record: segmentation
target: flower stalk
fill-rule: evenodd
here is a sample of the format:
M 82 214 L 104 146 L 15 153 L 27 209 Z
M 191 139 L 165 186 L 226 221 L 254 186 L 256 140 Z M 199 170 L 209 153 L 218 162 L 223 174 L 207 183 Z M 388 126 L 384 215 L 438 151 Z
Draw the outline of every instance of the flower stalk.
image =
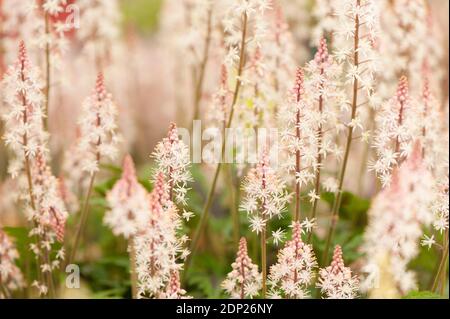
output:
M 323 264 L 327 264 L 329 256 L 329 251 L 336 227 L 337 226 L 338 216 L 341 204 L 343 187 L 345 175 L 353 138 L 354 125 L 348 125 L 348 129 L 347 138 L 344 156 L 338 180 L 338 188 L 336 192 L 331 214 L 331 224 L 327 235 L 326 244 L 323 255 Z M 359 65 L 359 37 L 360 23 L 359 14 L 355 14 L 354 35 L 353 58 L 353 64 L 357 69 Z M 353 121 L 356 117 L 356 112 L 358 104 L 358 97 L 359 83 L 358 78 L 354 75 L 353 82 L 351 112 L 351 120 Z M 356 0 L 357 7 L 360 7 L 360 0 Z
M 187 260 L 185 266 L 185 274 L 187 273 L 193 256 L 194 256 L 198 248 L 199 241 L 205 230 L 208 221 L 209 213 L 212 203 L 218 179 L 222 164 L 220 160 L 216 167 L 211 187 L 208 194 L 197 229 L 192 242 L 191 249 L 191 255 Z M 242 22 L 242 31 L 240 44 L 239 63 L 237 72 L 236 81 L 233 97 L 229 114 L 225 127 L 225 129 L 230 128 L 233 119 L 234 109 L 238 98 L 241 85 L 241 76 L 244 69 L 247 31 L 247 27 L 248 17 L 247 13 L 243 13 Z M 221 147 L 221 157 L 225 152 L 225 139 L 223 139 Z

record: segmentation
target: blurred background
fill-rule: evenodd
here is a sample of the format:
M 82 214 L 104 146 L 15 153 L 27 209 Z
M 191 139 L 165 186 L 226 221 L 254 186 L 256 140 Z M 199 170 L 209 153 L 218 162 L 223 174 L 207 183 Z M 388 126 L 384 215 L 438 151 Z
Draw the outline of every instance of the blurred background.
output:
M 93 89 L 97 71 L 101 69 L 105 74 L 107 86 L 119 108 L 120 129 L 124 140 L 122 154 L 129 152 L 136 161 L 142 183 L 150 189 L 149 177 L 152 163 L 149 157 L 155 145 L 166 133 L 170 122 L 174 121 L 181 127 L 189 128 L 194 109 L 192 70 L 198 65 L 203 45 L 202 32 L 195 23 L 203 22 L 194 15 L 189 15 L 193 0 L 137 0 L 79 1 L 69 0 L 68 5 L 75 4 L 80 11 L 79 27 L 65 33 L 65 42 L 57 44 L 65 49 L 56 51 L 52 68 L 52 86 L 49 115 L 49 129 L 54 173 L 57 175 L 64 170 L 64 163 L 77 136 L 77 117 L 83 100 Z M 109 168 L 97 186 L 88 230 L 89 246 L 85 247 L 85 258 L 82 266 L 83 290 L 63 292 L 63 296 L 92 297 L 129 297 L 128 264 L 125 241 L 115 237 L 102 223 L 105 194 L 119 177 L 118 162 Z M 228 270 L 236 248 L 232 246 L 231 222 L 227 215 L 227 191 L 219 192 L 213 209 L 214 213 L 206 240 L 208 248 L 201 250 L 192 275 L 188 280 L 187 289 L 195 296 L 221 297 L 222 293 L 218 287 Z M 27 19 L 27 8 L 21 6 L 22 1 L 0 0 L 0 48 L 1 72 L 16 59 L 18 40 L 23 38 L 28 46 L 32 61 L 42 68 L 44 64 L 42 56 L 42 39 L 24 26 L 32 20 Z M 313 57 L 317 37 L 316 30 L 320 13 L 317 9 L 318 0 L 280 0 L 275 2 L 283 13 L 293 38 L 295 62 L 301 66 Z M 429 21 L 412 21 L 418 24 L 431 23 L 436 45 L 434 50 L 440 54 L 436 80 L 443 110 L 448 114 L 448 54 L 449 0 L 431 0 L 426 2 Z M 7 173 L 8 153 L 2 142 L 0 148 L 0 224 L 11 227 L 24 225 L 24 217 L 18 209 L 16 186 Z M 355 262 L 360 256 L 357 248 L 360 244 L 369 202 L 365 196 L 355 197 L 349 193 L 344 209 L 355 214 L 349 214 L 348 225 L 357 230 L 344 240 L 344 254 L 349 263 Z M 206 66 L 204 86 L 201 98 L 200 113 L 204 119 L 220 78 L 221 51 L 219 43 L 213 43 L 209 62 Z M 192 169 L 196 182 L 189 194 L 191 210 L 198 213 L 201 209 L 209 183 L 210 169 L 194 165 Z M 413 266 L 420 270 L 432 272 L 437 257 L 431 252 L 423 252 Z M 397 0 L 384 0 L 386 14 Z M 288 220 L 280 220 L 272 228 L 288 227 Z M 257 254 L 257 243 L 250 243 L 251 254 Z M 72 13 L 59 14 L 54 21 L 65 19 Z M 219 21 L 215 21 L 213 33 L 220 33 Z M 425 283 L 431 279 L 425 274 L 420 280 Z M 356 189 L 358 185 L 349 185 L 347 189 Z M 248 227 L 243 220 L 242 229 Z M 319 249 L 324 243 L 317 241 Z

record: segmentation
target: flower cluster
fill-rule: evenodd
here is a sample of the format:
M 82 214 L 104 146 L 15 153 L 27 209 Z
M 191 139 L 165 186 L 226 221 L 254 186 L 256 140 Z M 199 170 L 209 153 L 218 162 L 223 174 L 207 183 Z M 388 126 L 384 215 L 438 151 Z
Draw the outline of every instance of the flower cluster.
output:
M 369 109 L 378 107 L 379 103 L 376 92 L 376 76 L 380 68 L 380 63 L 376 48 L 377 38 L 380 26 L 379 21 L 380 12 L 379 1 L 369 0 L 346 0 L 336 3 L 333 14 L 336 15 L 336 28 L 333 34 L 333 51 L 336 61 L 342 70 L 341 87 L 347 94 L 347 98 L 340 103 L 341 110 L 343 117 L 347 112 L 350 119 L 344 120 L 344 124 L 352 134 L 360 131 L 364 140 L 368 133 L 364 131 L 366 123 L 371 121 Z
M 11 292 L 20 288 L 24 286 L 24 279 L 20 269 L 19 269 L 15 263 L 19 256 L 17 251 L 14 245 L 2 229 L 0 228 L 0 294 L 0 299 L 5 298 L 9 298 Z
M 127 239 L 135 235 L 138 231 L 139 227 L 146 224 L 149 214 L 148 191 L 138 182 L 133 161 L 130 155 L 126 155 L 123 161 L 122 172 L 122 176 L 108 193 L 106 197 L 110 210 L 106 212 L 104 219 L 104 223 L 110 227 L 115 235 L 122 235 Z
M 179 272 L 183 265 L 177 262 L 177 258 L 185 259 L 189 253 L 183 246 L 187 240 L 186 236 L 179 237 L 178 232 L 182 225 L 175 205 L 169 198 L 169 188 L 163 173 L 160 172 L 157 176 L 154 188 L 149 199 L 149 218 L 146 224 L 145 223 L 134 238 L 134 250 L 136 253 L 136 270 L 138 277 L 138 298 L 161 298 L 160 294 L 165 291 L 168 284 L 174 271 Z
M 83 53 L 91 61 L 91 67 L 95 65 L 97 71 L 105 69 L 112 56 L 117 53 L 120 35 L 120 31 L 119 27 L 121 18 L 119 4 L 118 0 L 78 0 L 77 5 L 83 18 L 83 27 L 76 31 L 76 35 L 82 46 Z
M 6 144 L 14 151 L 15 157 L 9 166 L 9 171 L 12 176 L 16 177 L 23 171 L 26 161 L 32 160 L 38 152 L 47 153 L 46 143 L 49 135 L 43 129 L 42 121 L 44 116 L 43 111 L 44 96 L 42 93 L 42 82 L 39 76 L 39 70 L 32 65 L 28 57 L 24 42 L 20 42 L 18 58 L 14 65 L 10 66 L 2 82 L 5 107 L 2 117 L 5 122 L 5 132 L 4 139 Z
M 380 6 L 383 11 L 381 18 L 381 23 L 386 26 L 378 36 L 379 47 L 381 63 L 383 67 L 383 73 L 379 75 L 382 79 L 380 86 L 379 94 L 383 97 L 389 97 L 391 93 L 390 88 L 398 79 L 399 74 L 406 74 L 409 78 L 411 87 L 413 91 L 419 91 L 423 80 L 421 73 L 421 67 L 426 58 L 432 66 L 440 65 L 443 53 L 441 48 L 438 43 L 440 40 L 433 27 L 433 20 L 430 13 L 431 9 L 428 3 L 421 1 L 398 0 L 394 2 L 386 1 L 380 1 Z M 434 68 L 432 85 L 437 86 L 442 77 L 442 72 L 439 67 Z M 423 44 L 418 47 L 417 43 Z
M 241 209 L 249 215 L 252 231 L 259 233 L 266 228 L 267 221 L 276 216 L 280 218 L 285 209 L 286 204 L 289 199 L 289 195 L 285 189 L 284 181 L 279 177 L 274 169 L 270 167 L 268 153 L 264 151 L 259 162 L 256 167 L 250 170 L 243 183 L 243 188 L 245 195 L 242 201 Z
M 314 112 L 309 112 L 310 108 L 306 96 L 304 81 L 304 73 L 302 69 L 297 68 L 295 84 L 290 92 L 289 103 L 282 105 L 279 114 L 280 123 L 284 123 L 283 125 L 284 129 L 281 133 L 281 138 L 287 158 L 284 164 L 286 170 L 289 176 L 295 176 L 295 184 L 301 187 L 306 185 L 314 179 L 314 174 L 311 170 L 316 159 L 316 148 L 317 138 L 313 122 L 314 118 L 311 116 Z
M 261 287 L 261 276 L 258 270 L 258 266 L 253 263 L 247 252 L 247 242 L 245 238 L 240 238 L 239 247 L 236 259 L 232 264 L 232 271 L 228 273 L 227 277 L 222 284 L 222 288 L 233 298 L 245 299 L 246 297 L 251 298 L 257 296 Z
M 36 243 L 31 244 L 31 249 L 36 255 L 44 281 L 34 283 L 41 294 L 46 294 L 52 279 L 52 271 L 59 268 L 60 262 L 64 257 L 64 251 L 62 247 L 53 258 L 53 250 L 57 241 L 63 242 L 64 238 L 66 220 L 68 215 L 64 202 L 61 197 L 60 186 L 58 179 L 54 177 L 48 164 L 47 135 L 43 128 L 43 118 L 42 105 L 44 101 L 37 70 L 33 68 L 28 58 L 24 43 L 20 42 L 18 61 L 8 71 L 4 79 L 5 95 L 5 101 L 8 108 L 4 117 L 7 128 L 5 138 L 6 144 L 10 146 L 14 152 L 16 157 L 10 168 L 10 173 L 14 176 L 20 175 L 22 179 L 28 181 L 23 185 L 22 196 L 25 200 L 28 218 L 34 226 L 30 232 L 30 236 L 34 236 L 38 239 Z
M 341 90 L 338 83 L 340 69 L 335 61 L 333 55 L 329 54 L 328 49 L 327 41 L 324 37 L 320 38 L 316 53 L 313 60 L 309 62 L 306 69 L 309 76 L 305 85 L 310 96 L 309 101 L 315 106 L 310 109 L 312 126 L 315 130 L 316 138 L 316 156 L 315 160 L 312 164 L 313 171 L 315 171 L 315 186 L 314 193 L 310 196 L 314 206 L 316 207 L 321 185 L 330 190 L 327 183 L 322 182 L 323 169 L 325 161 L 329 156 L 333 156 L 338 163 L 342 158 L 344 151 L 337 141 L 341 132 L 345 127 L 341 121 L 340 115 L 341 105 L 346 104 L 346 96 L 345 91 Z M 330 182 L 334 177 L 328 177 L 326 181 Z
M 44 278 L 42 282 L 35 281 L 34 286 L 38 289 L 41 294 L 46 294 L 52 281 L 51 277 L 53 271 L 59 269 L 61 262 L 65 256 L 65 252 L 63 247 L 54 253 L 57 247 L 56 242 L 63 243 L 64 239 L 66 221 L 68 216 L 64 202 L 61 197 L 58 179 L 52 175 L 51 171 L 42 153 L 38 153 L 32 167 L 32 198 L 30 201 L 29 214 L 29 218 L 35 226 L 30 232 L 30 236 L 34 236 L 38 239 L 37 243 L 30 244 L 31 249 L 41 261 L 40 268 Z
M 434 215 L 434 220 L 433 225 L 436 230 L 442 233 L 444 231 L 449 229 L 449 179 L 448 174 L 446 178 L 441 184 L 438 184 L 438 189 L 436 197 L 433 201 L 432 208 Z
M 391 184 L 380 192 L 374 199 L 368 213 L 369 219 L 365 235 L 364 251 L 367 255 L 366 269 L 378 269 L 372 263 L 387 254 L 391 263 L 390 271 L 400 292 L 406 292 L 416 287 L 416 281 L 414 272 L 408 270 L 408 263 L 417 255 L 419 250 L 418 243 L 423 234 L 422 227 L 431 224 L 433 220 L 433 213 L 428 209 L 433 197 L 433 179 L 423 162 L 420 143 L 416 143 L 410 156 L 400 167 L 394 170 Z M 366 280 L 364 284 L 364 290 L 372 289 L 372 283 Z
M 433 220 L 432 225 L 435 231 L 441 234 L 448 230 L 449 226 L 449 179 L 448 174 L 443 181 L 434 186 L 434 194 L 432 202 L 431 200 L 430 208 L 433 214 Z M 436 242 L 435 235 L 428 236 L 425 233 L 421 242 L 422 246 L 427 246 L 429 250 L 433 245 L 439 246 Z M 443 240 L 446 240 L 445 235 Z
M 78 145 L 78 152 L 84 155 L 82 161 L 82 169 L 89 174 L 93 174 L 99 170 L 100 160 L 104 158 L 114 159 L 117 152 L 117 144 L 120 137 L 116 134 L 117 122 L 117 109 L 105 87 L 103 74 L 99 73 L 97 78 L 95 90 L 92 95 L 85 99 L 82 106 L 83 107 L 82 114 L 79 121 L 80 129 L 80 137 Z
M 331 265 L 325 268 L 319 270 L 320 277 L 316 286 L 321 289 L 322 294 L 324 298 L 333 299 L 352 299 L 356 298 L 359 287 L 359 282 L 355 275 L 354 277 L 350 268 L 345 266 L 342 256 L 342 250 L 338 244 L 335 248 Z
M 62 199 L 58 179 L 52 175 L 51 170 L 47 163 L 43 154 L 42 153 L 38 153 L 32 167 L 32 171 L 33 193 L 35 209 L 31 218 L 37 222 L 37 224 L 45 229 L 38 229 L 37 232 L 46 232 L 46 236 L 49 236 L 49 244 L 53 241 L 51 237 L 55 237 L 59 242 L 63 242 L 64 238 L 65 223 L 68 216 L 64 202 Z M 49 232 L 55 233 L 50 236 Z
M 171 200 L 184 205 L 186 204 L 186 194 L 188 190 L 187 185 L 192 179 L 192 177 L 189 171 L 190 161 L 190 156 L 189 149 L 183 141 L 179 139 L 177 127 L 175 123 L 171 123 L 169 129 L 167 137 L 157 144 L 152 155 L 156 162 L 157 166 L 155 175 L 162 173 L 165 177 L 169 185 L 168 191 L 170 200 Z
M 308 297 L 308 293 L 307 288 L 311 283 L 314 277 L 314 269 L 317 265 L 316 260 L 312 246 L 303 242 L 301 238 L 303 230 L 300 222 L 293 222 L 292 227 L 292 239 L 286 243 L 284 247 L 278 253 L 278 258 L 277 263 L 271 266 L 269 277 L 269 286 L 271 286 L 270 295 L 274 298 L 284 298 L 303 299 Z
M 161 299 L 188 299 L 192 298 L 190 296 L 186 296 L 186 292 L 185 290 L 181 288 L 180 276 L 179 271 L 172 271 L 171 275 L 170 276 L 169 284 L 167 285 L 166 290 L 159 295 L 160 300 Z
M 411 153 L 414 139 L 417 135 L 417 116 L 419 113 L 409 95 L 408 86 L 408 81 L 406 77 L 402 77 L 399 82 L 396 94 L 377 114 L 377 130 L 375 136 L 374 144 L 377 154 L 377 161 L 370 166 L 379 176 L 384 187 L 389 184 L 392 168 L 400 164 Z
M 448 127 L 446 123 L 445 116 L 442 111 L 439 103 L 435 96 L 435 90 L 432 86 L 430 68 L 429 64 L 426 60 L 422 66 L 422 83 L 421 97 L 418 103 L 418 110 L 419 114 L 417 121 L 420 122 L 420 130 L 418 139 L 421 141 L 424 160 L 427 166 L 433 173 L 437 177 L 447 175 L 449 164 L 448 156 L 449 150 L 448 135 Z

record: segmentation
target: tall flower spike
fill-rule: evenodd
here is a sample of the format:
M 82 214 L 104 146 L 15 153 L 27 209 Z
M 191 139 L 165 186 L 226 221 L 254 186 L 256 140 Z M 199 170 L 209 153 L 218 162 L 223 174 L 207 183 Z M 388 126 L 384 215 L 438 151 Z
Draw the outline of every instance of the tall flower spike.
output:
M 449 176 L 444 177 L 442 182 L 437 184 L 434 199 L 432 203 L 432 210 L 434 215 L 434 219 L 433 224 L 434 228 L 441 233 L 449 229 Z
M 409 155 L 412 151 L 413 141 L 419 134 L 418 127 L 418 113 L 412 100 L 409 95 L 408 80 L 405 76 L 402 76 L 399 81 L 395 96 L 385 105 L 381 109 L 376 118 L 377 126 L 374 143 L 377 155 L 377 160 L 370 167 L 377 173 L 384 187 L 390 183 L 390 175 L 393 167 L 400 165 Z
M 310 285 L 314 276 L 313 272 L 317 265 L 313 249 L 311 245 L 303 243 L 301 236 L 303 231 L 300 222 L 292 222 L 292 228 L 293 230 L 292 239 L 286 243 L 285 247 L 279 251 L 277 263 L 271 266 L 269 277 L 270 294 L 272 298 L 286 298 L 303 299 L 308 297 L 308 285 Z
M 349 267 L 345 267 L 342 255 L 342 249 L 338 244 L 335 248 L 331 265 L 320 270 L 319 274 L 320 276 L 317 285 L 321 290 L 323 297 L 329 299 L 353 299 L 357 297 L 357 292 L 359 289 L 359 285 L 357 277 L 352 275 L 352 271 Z
M 387 256 L 390 262 L 388 271 L 393 275 L 396 285 L 402 294 L 416 288 L 415 273 L 408 269 L 409 262 L 415 258 L 419 252 L 419 242 L 423 234 L 423 226 L 429 226 L 433 221 L 433 212 L 429 209 L 433 198 L 434 179 L 423 163 L 420 143 L 415 143 L 411 156 L 398 168 L 394 168 L 390 185 L 382 190 L 372 201 L 368 214 L 368 225 L 365 229 L 363 251 L 366 255 L 365 268 L 369 269 L 376 265 L 378 260 Z M 362 283 L 362 290 L 370 290 L 373 286 L 369 275 Z
M 10 174 L 14 177 L 18 176 L 25 166 L 25 162 L 33 159 L 39 150 L 45 154 L 47 151 L 47 134 L 43 129 L 42 123 L 43 113 L 42 109 L 44 101 L 44 97 L 42 93 L 42 81 L 39 76 L 39 70 L 33 66 L 28 58 L 26 48 L 23 40 L 19 46 L 19 51 L 17 60 L 14 65 L 10 66 L 4 77 L 2 84 L 5 109 L 2 115 L 5 125 L 5 133 L 4 138 L 6 145 L 12 149 L 15 155 L 15 159 L 10 162 L 9 170 Z
M 228 86 L 228 73 L 226 65 L 222 63 L 221 68 L 220 79 L 220 83 L 219 87 L 213 96 L 213 99 L 208 111 L 208 117 L 212 122 L 220 127 L 225 127 L 226 123 L 227 115 L 227 106 L 229 102 L 230 94 L 230 90 Z
M 64 202 L 62 199 L 58 179 L 52 175 L 51 170 L 46 161 L 42 153 L 38 152 L 35 159 L 32 171 L 33 189 L 35 197 L 36 211 L 33 212 L 32 218 L 36 223 L 44 229 L 35 229 L 38 233 L 43 231 L 48 238 L 51 244 L 54 240 L 54 236 L 60 242 L 64 241 L 65 226 L 68 215 Z
M 241 209 L 245 211 L 249 217 L 251 230 L 260 235 L 261 245 L 262 290 L 262 298 L 266 298 L 267 287 L 266 283 L 267 269 L 267 222 L 275 216 L 280 218 L 289 199 L 289 195 L 285 189 L 284 182 L 279 177 L 274 169 L 270 167 L 268 151 L 264 150 L 261 155 L 261 159 L 256 168 L 250 170 L 243 183 L 243 189 L 245 192 L 245 196 L 242 201 L 241 205 Z
M 243 183 L 243 188 L 245 195 L 241 204 L 241 209 L 249 215 L 252 230 L 258 234 L 265 228 L 268 220 L 274 217 L 280 217 L 284 211 L 289 198 L 283 180 L 279 177 L 274 169 L 270 167 L 268 153 L 264 151 L 259 162 L 256 167 L 250 170 Z
M 101 159 L 105 158 L 114 159 L 117 152 L 117 144 L 120 138 L 116 133 L 117 125 L 117 109 L 105 87 L 103 74 L 99 73 L 97 77 L 95 88 L 91 96 L 85 99 L 83 103 L 81 116 L 79 121 L 80 129 L 80 137 L 78 151 L 84 154 L 82 162 L 82 169 L 91 174 L 97 171 Z
M 336 228 L 348 168 L 349 158 L 352 148 L 355 133 L 359 130 L 364 130 L 362 115 L 369 113 L 363 109 L 373 105 L 375 75 L 377 71 L 377 55 L 372 47 L 378 31 L 379 10 L 375 0 L 342 0 L 335 9 L 335 14 L 338 18 L 336 25 L 337 30 L 333 34 L 333 47 L 336 48 L 335 53 L 336 60 L 340 65 L 342 72 L 342 88 L 345 93 L 341 105 L 342 117 L 346 132 L 346 138 L 342 161 L 338 175 L 338 182 L 331 214 L 330 223 L 323 255 L 326 264 L 329 257 L 329 252 Z
M 19 269 L 15 263 L 19 256 L 19 255 L 14 245 L 8 237 L 0 227 L 0 287 L 3 287 L 0 290 L 0 299 L 5 298 L 9 298 L 12 291 L 19 289 L 24 286 L 24 279 L 20 269 Z
M 148 193 L 144 187 L 138 182 L 133 161 L 130 155 L 126 155 L 123 161 L 123 169 L 121 179 L 117 181 L 113 188 L 108 193 L 106 196 L 110 210 L 106 212 L 104 219 L 104 223 L 110 227 L 115 235 L 123 235 L 125 239 L 135 235 L 139 227 L 147 223 L 149 212 Z
M 313 129 L 310 115 L 312 114 L 307 108 L 308 105 L 306 97 L 304 71 L 301 67 L 297 68 L 295 83 L 289 94 L 288 104 L 282 106 L 279 113 L 280 122 L 284 128 L 281 134 L 282 145 L 285 152 L 283 155 L 287 157 L 283 164 L 288 176 L 287 180 L 292 182 L 295 190 L 295 202 L 294 221 L 300 220 L 300 195 L 302 187 L 314 179 L 314 175 L 308 167 L 311 167 L 315 160 L 315 143 L 316 138 L 314 129 Z
M 184 205 L 186 204 L 186 194 L 188 190 L 187 185 L 192 179 L 192 177 L 189 171 L 190 162 L 189 149 L 183 141 L 179 139 L 177 127 L 175 123 L 171 123 L 169 129 L 167 137 L 157 144 L 152 156 L 156 161 L 157 164 L 156 173 L 163 173 L 168 183 L 170 199 Z
M 166 291 L 167 284 L 170 284 L 171 277 L 174 271 L 178 271 L 182 268 L 182 264 L 178 263 L 178 259 L 183 259 L 187 257 L 188 253 L 183 247 L 187 240 L 184 236 L 179 239 L 178 234 L 182 224 L 175 205 L 169 198 L 168 191 L 169 188 L 164 179 L 164 175 L 161 171 L 156 178 L 155 186 L 149 197 L 150 214 L 148 222 L 139 230 L 134 239 L 134 249 L 136 253 L 136 269 L 138 280 L 138 298 L 159 298 L 162 293 Z
M 421 138 L 420 138 L 423 150 L 422 155 L 427 166 L 437 176 L 443 176 L 448 175 L 448 134 L 444 134 L 448 131 L 448 126 L 446 122 L 446 117 L 442 116 L 442 112 L 440 108 L 440 104 L 436 98 L 430 84 L 431 70 L 427 60 L 424 60 L 422 67 L 422 80 L 421 109 L 420 126 L 421 130 L 420 134 Z M 442 137 L 446 135 L 446 139 Z
M 325 68 L 327 63 L 329 62 L 329 56 L 328 52 L 327 43 L 326 39 L 323 37 L 320 38 L 318 49 L 314 57 L 315 62 L 323 68 Z
M 340 129 L 342 128 L 340 107 L 341 103 L 340 98 L 344 92 L 338 88 L 338 83 L 339 70 L 332 56 L 329 55 L 326 38 L 321 37 L 319 41 L 318 48 L 313 60 L 308 63 L 306 68 L 308 76 L 305 86 L 309 96 L 309 100 L 313 106 L 310 111 L 313 119 L 311 121 L 316 141 L 313 141 L 314 145 L 315 160 L 312 163 L 314 176 L 314 190 L 310 192 L 310 200 L 312 203 L 312 212 L 311 216 L 314 218 L 316 214 L 320 197 L 321 187 L 321 183 L 327 189 L 327 185 L 323 181 L 323 173 L 324 159 L 332 155 L 338 162 L 343 152 L 342 148 L 336 142 L 339 138 Z
M 239 243 L 239 247 L 236 259 L 232 264 L 232 270 L 223 282 L 221 287 L 233 298 L 239 299 L 252 298 L 258 295 L 259 291 L 261 288 L 261 276 L 258 270 L 258 266 L 253 263 L 247 252 L 247 240 L 242 236 Z

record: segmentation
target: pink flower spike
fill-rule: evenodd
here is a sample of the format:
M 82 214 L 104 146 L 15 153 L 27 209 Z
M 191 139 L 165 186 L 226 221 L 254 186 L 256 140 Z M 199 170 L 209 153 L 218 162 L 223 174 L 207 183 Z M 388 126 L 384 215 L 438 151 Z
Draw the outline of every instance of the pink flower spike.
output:
M 248 255 L 246 238 L 242 237 L 239 242 L 239 246 L 236 258 L 232 265 L 232 271 L 228 273 L 227 277 L 222 284 L 222 288 L 233 298 L 245 299 L 245 297 L 251 298 L 257 295 L 261 287 L 261 276 L 258 270 L 258 266 L 254 264 Z
M 23 275 L 20 269 L 17 267 L 16 262 L 19 257 L 19 254 L 15 246 L 5 232 L 0 227 L 0 286 L 7 289 L 0 289 L 0 299 L 9 298 L 10 296 L 4 294 L 5 292 L 10 291 L 14 291 L 24 287 L 24 283 L 25 284 Z
M 105 99 L 107 94 L 107 93 L 104 81 L 104 77 L 102 72 L 99 72 L 97 76 L 95 90 L 99 101 Z
M 326 39 L 323 37 L 322 37 L 319 42 L 318 50 L 317 51 L 314 58 L 315 62 L 322 68 L 324 67 L 324 64 L 328 63 L 329 59 L 329 57 Z
M 317 285 L 321 290 L 323 297 L 329 299 L 352 299 L 356 298 L 359 287 L 359 282 L 356 276 L 353 276 L 350 268 L 345 267 L 342 255 L 342 249 L 338 244 L 335 248 L 332 261 L 329 267 L 324 268 L 319 271 L 319 279 Z
M 271 266 L 269 277 L 270 294 L 272 298 L 288 298 L 303 299 L 308 297 L 308 287 L 311 283 L 314 277 L 314 271 L 317 266 L 316 258 L 312 246 L 303 242 L 301 238 L 303 230 L 300 222 L 292 222 L 292 239 L 286 243 L 284 247 L 279 252 L 277 258 L 277 263 Z
M 396 94 L 396 97 L 399 102 L 402 103 L 408 99 L 409 97 L 409 90 L 408 79 L 406 76 L 402 76 L 399 81 Z
M 295 84 L 292 91 L 293 93 L 294 99 L 297 103 L 301 101 L 305 92 L 304 87 L 304 73 L 302 68 L 298 67 L 296 73 L 296 77 Z
M 332 260 L 331 265 L 331 272 L 335 274 L 336 274 L 343 271 L 345 267 L 343 259 L 342 249 L 340 245 L 336 245 L 334 251 Z
M 176 124 L 172 122 L 169 126 L 167 137 L 166 137 L 156 145 L 155 149 L 152 155 L 156 162 L 157 166 L 155 171 L 155 175 L 158 176 L 161 172 L 168 185 L 168 195 L 171 200 L 183 205 L 187 204 L 186 194 L 188 190 L 188 183 L 193 180 L 189 170 L 190 162 L 190 156 L 189 149 L 185 143 L 179 138 L 178 130 Z
M 19 47 L 18 60 L 19 60 L 21 64 L 28 64 L 28 57 L 27 53 L 26 46 L 23 40 L 21 42 L 20 40 Z
M 105 213 L 104 223 L 112 229 L 115 235 L 122 235 L 126 238 L 133 236 L 137 233 L 139 228 L 146 223 L 149 217 L 149 210 L 148 193 L 144 187 L 138 182 L 133 161 L 130 155 L 126 155 L 123 161 L 123 169 L 121 179 L 117 181 L 111 190 L 106 196 L 110 210 Z

